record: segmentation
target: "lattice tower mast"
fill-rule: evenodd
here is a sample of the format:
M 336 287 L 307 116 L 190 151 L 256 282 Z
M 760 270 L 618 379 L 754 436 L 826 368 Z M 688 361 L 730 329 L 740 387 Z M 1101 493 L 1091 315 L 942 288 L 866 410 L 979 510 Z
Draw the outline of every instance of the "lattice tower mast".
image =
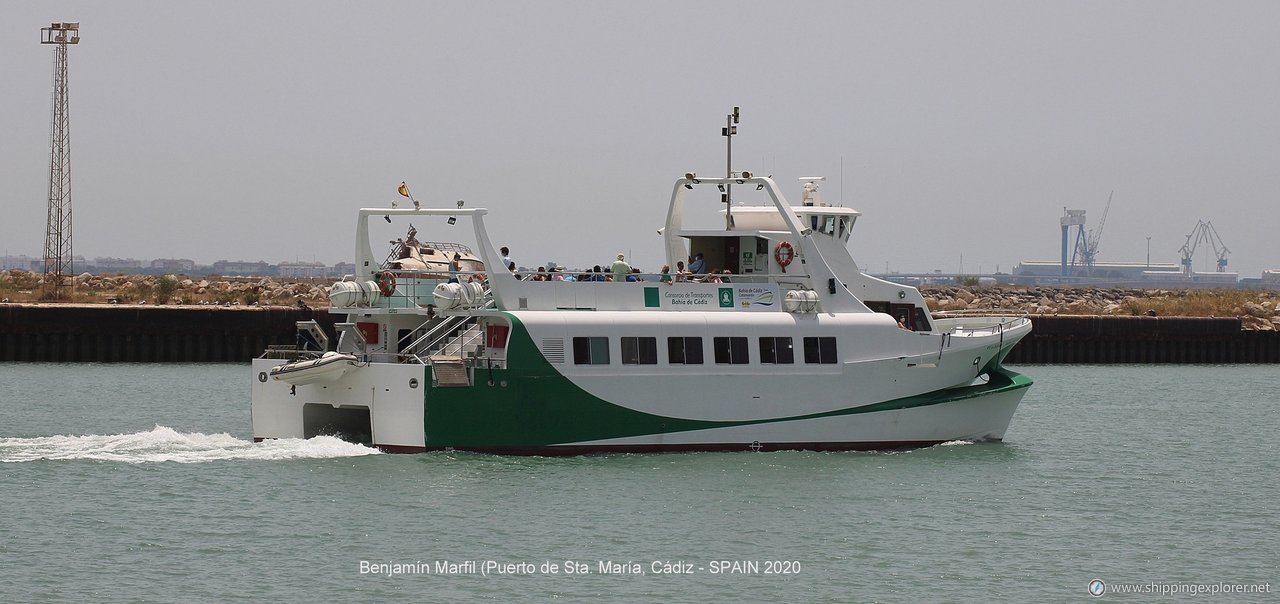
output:
M 68 103 L 68 44 L 79 44 L 79 22 L 56 22 L 41 30 L 41 44 L 55 44 L 53 83 L 53 99 L 47 224 L 44 257 L 44 285 L 46 296 L 62 299 L 65 278 L 73 273 L 70 138 Z

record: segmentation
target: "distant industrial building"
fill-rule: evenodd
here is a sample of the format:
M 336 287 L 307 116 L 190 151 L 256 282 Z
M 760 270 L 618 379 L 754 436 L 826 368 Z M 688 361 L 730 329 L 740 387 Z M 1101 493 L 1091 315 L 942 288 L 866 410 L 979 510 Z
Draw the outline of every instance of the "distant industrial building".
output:
M 1185 273 L 1180 265 L 1169 263 L 1149 263 L 1095 262 L 1089 271 L 1084 266 L 1070 267 L 1066 280 L 1074 283 L 1089 282 L 1100 284 L 1117 284 L 1174 287 L 1217 286 L 1232 287 L 1239 283 L 1239 274 L 1234 272 L 1197 272 Z M 1054 261 L 1023 261 L 1014 267 L 1012 274 L 1017 282 L 1053 283 L 1061 279 L 1061 263 Z
M 144 267 L 144 261 L 131 258 L 97 257 L 87 264 L 91 267 L 101 271 L 136 271 Z
M 186 273 L 195 272 L 196 264 L 193 260 L 187 259 L 155 259 L 150 262 L 151 269 L 175 272 L 180 273 Z
M 1168 277 L 1175 278 L 1181 276 L 1181 269 L 1179 265 L 1171 263 L 1149 263 L 1094 262 L 1091 272 L 1086 273 L 1085 266 L 1073 267 L 1068 265 L 1069 277 L 1091 277 L 1098 278 L 1136 280 L 1143 279 L 1145 273 L 1156 273 L 1153 277 L 1165 278 L 1164 273 L 1169 273 Z M 1027 260 L 1015 265 L 1012 274 L 1016 276 L 1061 277 L 1062 265 L 1059 261 L 1031 261 Z
M 277 265 L 276 274 L 281 277 L 292 278 L 321 278 L 329 276 L 329 269 L 325 264 L 317 262 L 282 262 Z
M 211 267 L 216 274 L 226 276 L 240 275 L 247 276 L 269 275 L 274 274 L 272 266 L 263 261 L 253 262 L 218 260 Z
M 24 255 L 20 255 L 14 256 L 10 255 L 0 256 L 0 270 L 9 270 L 13 269 L 36 272 L 42 271 L 43 261 L 39 258 L 34 258 Z
M 1280 288 L 1280 269 L 1263 270 L 1261 281 L 1263 285 L 1270 288 Z

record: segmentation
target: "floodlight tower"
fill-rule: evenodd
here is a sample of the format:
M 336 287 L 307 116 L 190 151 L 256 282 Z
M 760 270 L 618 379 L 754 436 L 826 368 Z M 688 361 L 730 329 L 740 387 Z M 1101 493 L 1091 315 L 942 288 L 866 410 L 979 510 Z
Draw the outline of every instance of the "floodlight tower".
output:
M 70 137 L 68 107 L 68 72 L 67 68 L 68 44 L 79 44 L 79 22 L 56 22 L 41 30 L 41 44 L 55 44 L 53 100 L 47 224 L 44 257 L 44 287 L 46 298 L 63 299 L 64 278 L 72 273 L 72 216 L 71 193 Z

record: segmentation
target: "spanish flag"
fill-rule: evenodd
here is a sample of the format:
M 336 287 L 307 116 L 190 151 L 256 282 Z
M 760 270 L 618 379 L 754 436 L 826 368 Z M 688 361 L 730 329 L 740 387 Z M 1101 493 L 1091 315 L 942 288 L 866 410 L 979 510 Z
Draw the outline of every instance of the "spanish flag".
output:
M 398 190 L 399 194 L 407 198 L 410 198 L 409 190 L 405 182 L 402 181 L 399 186 Z

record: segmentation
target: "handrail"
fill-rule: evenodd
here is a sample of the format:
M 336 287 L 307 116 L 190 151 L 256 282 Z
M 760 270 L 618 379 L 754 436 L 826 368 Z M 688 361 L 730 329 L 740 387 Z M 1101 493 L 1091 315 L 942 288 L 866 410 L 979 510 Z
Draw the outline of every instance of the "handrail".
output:
M 542 281 L 569 284 L 615 283 L 638 283 L 645 284 L 668 283 L 716 283 L 707 279 L 711 277 L 728 278 L 725 284 L 742 283 L 764 283 L 771 279 L 786 280 L 796 280 L 809 279 L 810 275 L 798 273 L 768 273 L 764 272 L 742 273 L 706 273 L 695 275 L 691 274 L 661 273 L 644 272 L 640 273 L 628 273 L 628 276 L 638 277 L 638 281 L 615 281 L 611 279 L 613 272 L 605 271 L 598 273 L 585 270 L 579 271 L 559 271 L 552 273 L 525 272 L 520 274 L 520 281 Z M 604 277 L 604 281 L 594 281 L 577 277 L 599 275 Z M 547 279 L 534 279 L 539 275 L 552 277 Z M 671 281 L 663 281 L 662 277 L 669 277 Z M 562 277 L 573 277 L 572 281 Z M 558 275 L 561 279 L 553 278 Z
M 422 350 L 430 350 L 440 340 L 448 335 L 460 325 L 468 321 L 471 317 L 467 315 L 454 315 L 446 318 L 406 347 L 402 348 L 401 350 L 417 351 Z M 425 346 L 421 344 L 431 338 L 436 338 Z
M 990 309 L 973 309 L 951 310 L 942 310 L 931 312 L 934 318 L 948 318 L 952 316 L 960 317 L 973 316 L 1004 317 L 1021 318 L 1031 316 L 1025 309 L 1003 308 L 992 308 Z
M 466 336 L 466 330 L 460 336 L 462 340 L 458 342 L 459 348 L 459 356 L 465 356 L 465 351 L 467 346 L 476 341 L 482 339 L 484 335 L 484 331 L 478 331 L 470 337 Z M 445 347 L 449 347 L 447 343 Z
M 950 330 L 943 333 L 954 334 L 961 331 L 973 335 L 987 334 L 994 335 L 999 334 L 1003 339 L 1003 332 L 1007 327 L 1011 327 L 1023 321 L 1031 321 L 1028 317 L 997 317 L 989 317 L 998 320 L 997 322 L 990 324 L 974 326 L 968 326 L 961 324 L 951 326 Z
M 429 352 L 434 350 L 447 348 L 449 338 L 460 337 L 461 334 L 455 335 L 450 329 L 425 346 L 424 350 Z M 461 327 L 464 335 L 466 330 L 469 326 L 468 323 L 475 318 L 470 315 L 459 315 L 455 317 L 463 320 L 457 321 L 455 327 Z
M 404 337 L 400 338 L 397 342 L 397 350 L 403 350 L 405 347 L 402 346 L 405 340 L 409 339 L 413 333 L 427 325 L 431 321 L 428 319 L 424 321 L 416 327 L 408 332 Z M 413 343 L 409 345 L 412 347 Z

